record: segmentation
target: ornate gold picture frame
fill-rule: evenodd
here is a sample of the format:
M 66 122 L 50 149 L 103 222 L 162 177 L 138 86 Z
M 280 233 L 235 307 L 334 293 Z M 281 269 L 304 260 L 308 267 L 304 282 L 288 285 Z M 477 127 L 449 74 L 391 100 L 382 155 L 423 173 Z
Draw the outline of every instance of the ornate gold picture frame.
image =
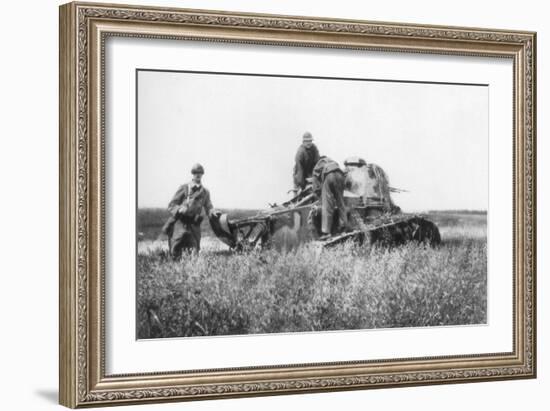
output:
M 68 3 L 60 8 L 60 403 L 71 408 L 135 403 L 207 399 L 435 384 L 530 378 L 536 377 L 536 35 L 531 32 L 417 25 L 194 10 L 84 3 Z M 105 214 L 109 204 L 105 199 L 107 147 L 105 143 L 105 101 L 109 86 L 105 79 L 106 43 L 110 38 L 124 38 L 256 45 L 260 47 L 295 47 L 297 53 L 306 48 L 405 53 L 411 55 L 501 58 L 512 62 L 513 109 L 506 120 L 512 124 L 512 175 L 505 178 L 512 181 L 513 211 L 509 223 L 513 230 L 512 269 L 508 274 L 512 284 L 510 350 L 505 352 L 370 359 L 352 358 L 335 362 L 316 362 L 298 361 L 288 365 L 274 364 L 266 357 L 262 365 L 219 368 L 185 369 L 157 372 L 150 370 L 128 374 L 107 374 L 106 369 L 106 331 L 109 327 L 105 313 L 106 277 Z

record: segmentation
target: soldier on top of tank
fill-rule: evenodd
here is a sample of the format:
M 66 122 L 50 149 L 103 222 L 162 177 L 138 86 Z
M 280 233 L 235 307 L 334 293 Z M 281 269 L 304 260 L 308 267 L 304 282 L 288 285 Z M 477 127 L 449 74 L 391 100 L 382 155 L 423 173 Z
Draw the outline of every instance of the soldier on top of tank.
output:
M 312 175 L 313 192 L 321 199 L 321 228 L 322 234 L 321 239 L 325 238 L 331 235 L 339 232 L 348 230 L 348 211 L 345 203 L 344 196 L 346 177 L 337 162 L 323 155 L 315 166 Z
M 295 158 L 295 163 L 293 172 L 294 188 L 296 192 L 304 189 L 307 184 L 307 179 L 312 177 L 313 168 L 314 168 L 320 157 L 319 152 L 316 146 L 313 142 L 313 135 L 307 131 L 302 135 L 302 143 L 298 149 Z
M 204 167 L 199 164 L 195 164 L 191 170 L 192 177 L 191 182 L 181 185 L 174 195 L 168 206 L 168 211 L 172 214 L 163 227 L 163 231 L 168 237 L 169 246 L 171 257 L 178 260 L 181 256 L 183 251 L 200 251 L 201 231 L 200 225 L 203 219 L 202 212 L 203 208 L 208 217 L 219 212 L 214 211 L 209 192 L 202 184 L 201 180 L 204 173 Z

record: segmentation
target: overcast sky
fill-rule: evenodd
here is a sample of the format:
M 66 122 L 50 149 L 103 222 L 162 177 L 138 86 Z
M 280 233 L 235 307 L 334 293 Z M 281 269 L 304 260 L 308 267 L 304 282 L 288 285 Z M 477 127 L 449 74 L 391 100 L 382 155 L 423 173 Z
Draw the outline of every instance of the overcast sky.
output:
M 295 153 L 306 130 L 311 132 L 321 154 L 331 157 L 342 165 L 346 157 L 359 156 L 382 167 L 388 175 L 392 186 L 408 190 L 408 193 L 394 194 L 394 201 L 405 211 L 440 209 L 488 209 L 488 87 L 484 86 L 296 78 L 168 72 L 138 71 L 138 207 L 166 207 L 178 186 L 190 180 L 190 167 L 199 161 L 206 169 L 202 182 L 210 191 L 214 206 L 220 208 L 263 208 L 272 202 L 281 202 L 288 198 L 287 191 L 292 188 L 292 171 Z

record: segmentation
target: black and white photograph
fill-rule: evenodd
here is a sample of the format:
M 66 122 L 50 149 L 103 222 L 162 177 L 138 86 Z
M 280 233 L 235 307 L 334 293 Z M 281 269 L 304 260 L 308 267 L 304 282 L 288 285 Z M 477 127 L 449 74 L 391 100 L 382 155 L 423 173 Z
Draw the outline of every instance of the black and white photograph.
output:
M 448 83 L 393 80 L 165 70 L 142 68 L 136 70 L 136 322 L 138 339 L 380 329 L 385 328 L 481 325 L 487 323 L 487 252 L 489 87 L 485 84 Z

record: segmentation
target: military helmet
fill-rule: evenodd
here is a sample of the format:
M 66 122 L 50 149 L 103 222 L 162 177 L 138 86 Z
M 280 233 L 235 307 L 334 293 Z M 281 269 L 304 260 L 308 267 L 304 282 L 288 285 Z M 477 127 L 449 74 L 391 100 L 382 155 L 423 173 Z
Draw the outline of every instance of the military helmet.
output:
M 193 166 L 191 170 L 191 174 L 204 174 L 204 169 L 202 165 L 198 163 L 194 165 Z
M 312 134 L 308 131 L 306 131 L 303 135 L 303 137 L 302 138 L 304 143 L 308 142 L 312 142 L 313 140 Z

